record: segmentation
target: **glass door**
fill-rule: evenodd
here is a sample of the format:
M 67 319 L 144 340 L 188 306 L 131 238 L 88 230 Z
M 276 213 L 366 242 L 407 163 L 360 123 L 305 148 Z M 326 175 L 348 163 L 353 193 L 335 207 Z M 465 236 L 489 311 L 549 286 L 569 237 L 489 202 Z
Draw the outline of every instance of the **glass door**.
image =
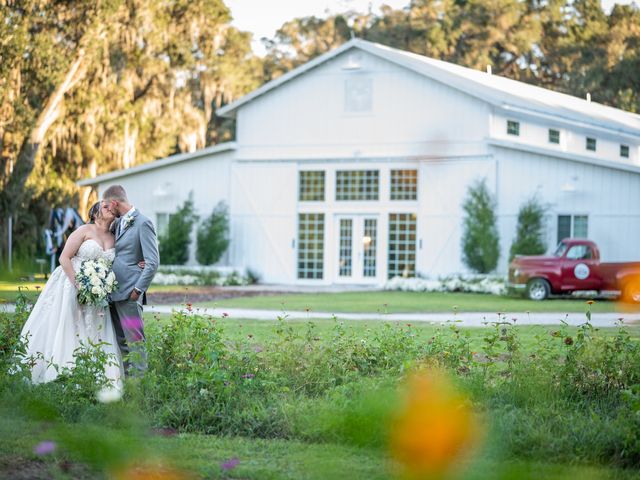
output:
M 339 215 L 337 219 L 337 281 L 352 283 L 374 283 L 378 273 L 377 257 L 378 245 L 378 219 L 372 216 L 362 215 Z

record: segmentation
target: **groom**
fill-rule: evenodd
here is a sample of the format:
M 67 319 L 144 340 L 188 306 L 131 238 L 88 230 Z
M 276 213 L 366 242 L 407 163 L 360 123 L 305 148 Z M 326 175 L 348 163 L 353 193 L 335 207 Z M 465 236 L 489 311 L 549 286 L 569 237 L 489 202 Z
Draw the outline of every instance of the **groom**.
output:
M 125 362 L 125 368 L 128 374 L 132 366 L 136 370 L 132 375 L 141 374 L 146 370 L 147 363 L 142 313 L 142 300 L 154 276 L 159 264 L 159 257 L 156 234 L 152 222 L 129 203 L 126 192 L 122 186 L 115 185 L 106 189 L 103 195 L 103 205 L 116 216 L 115 226 L 116 252 L 113 268 L 118 284 L 118 290 L 111 294 L 111 314 L 119 346 Z M 137 266 L 140 261 L 146 262 L 144 268 Z

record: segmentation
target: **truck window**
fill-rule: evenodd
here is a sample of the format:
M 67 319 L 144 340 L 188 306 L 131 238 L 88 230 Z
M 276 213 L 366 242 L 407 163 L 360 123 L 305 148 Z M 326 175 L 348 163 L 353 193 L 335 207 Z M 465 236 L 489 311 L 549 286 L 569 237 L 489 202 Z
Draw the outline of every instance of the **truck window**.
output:
M 555 257 L 562 257 L 564 254 L 567 248 L 567 246 L 565 243 L 561 242 L 560 242 L 554 254 Z
M 592 253 L 591 248 L 587 245 L 574 245 L 567 254 L 567 258 L 575 260 L 586 259 L 592 259 Z

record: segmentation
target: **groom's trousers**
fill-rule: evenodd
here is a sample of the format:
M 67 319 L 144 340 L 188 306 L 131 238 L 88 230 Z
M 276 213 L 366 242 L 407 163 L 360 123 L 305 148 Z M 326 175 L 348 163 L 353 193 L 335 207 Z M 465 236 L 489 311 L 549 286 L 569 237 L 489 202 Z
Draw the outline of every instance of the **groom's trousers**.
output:
M 111 315 L 118 343 L 124 362 L 125 371 L 127 375 L 134 376 L 141 376 L 147 368 L 147 359 L 143 324 L 142 307 L 139 302 L 128 299 L 121 301 L 115 301 L 110 304 Z

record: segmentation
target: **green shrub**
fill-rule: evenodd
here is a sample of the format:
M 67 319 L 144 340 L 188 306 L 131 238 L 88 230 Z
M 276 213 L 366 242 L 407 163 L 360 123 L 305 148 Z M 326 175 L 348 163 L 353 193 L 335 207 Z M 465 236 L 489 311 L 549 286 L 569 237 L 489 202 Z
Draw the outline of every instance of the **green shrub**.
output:
M 202 265 L 211 265 L 216 263 L 222 256 L 227 249 L 229 244 L 228 232 L 229 228 L 228 208 L 225 202 L 220 202 L 214 209 L 212 213 L 208 218 L 204 220 L 198 228 L 197 237 L 197 248 L 196 257 L 198 262 Z
M 534 196 L 523 204 L 520 208 L 518 216 L 516 236 L 511 246 L 509 260 L 511 260 L 517 255 L 538 255 L 546 253 L 546 244 L 544 238 L 544 223 L 545 209 L 536 196 Z
M 175 265 L 182 265 L 186 263 L 189 257 L 189 246 L 191 242 L 191 234 L 194 225 L 198 218 L 194 211 L 193 200 L 191 194 L 183 205 L 170 217 L 166 233 L 160 236 L 159 241 L 159 251 L 161 260 L 164 264 Z
M 464 213 L 462 241 L 463 261 L 469 268 L 479 273 L 489 273 L 496 268 L 500 253 L 499 240 L 495 211 L 495 202 L 486 185 L 486 180 L 482 179 L 470 186 L 463 204 Z

